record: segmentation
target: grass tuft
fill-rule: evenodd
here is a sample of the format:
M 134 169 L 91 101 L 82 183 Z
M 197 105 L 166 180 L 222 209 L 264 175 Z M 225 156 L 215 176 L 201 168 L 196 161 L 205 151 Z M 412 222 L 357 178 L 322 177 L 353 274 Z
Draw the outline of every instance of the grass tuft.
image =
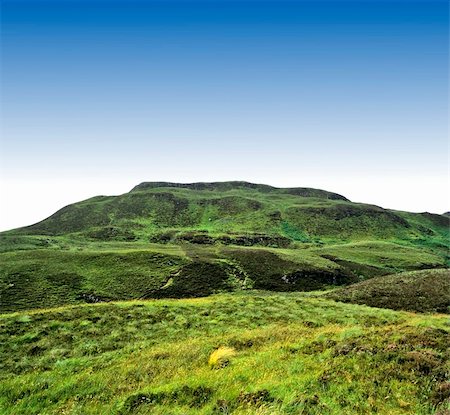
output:
M 236 352 L 234 348 L 222 346 L 217 349 L 209 355 L 208 363 L 210 367 L 214 369 L 218 369 L 223 368 L 229 365 L 231 358 L 235 356 Z

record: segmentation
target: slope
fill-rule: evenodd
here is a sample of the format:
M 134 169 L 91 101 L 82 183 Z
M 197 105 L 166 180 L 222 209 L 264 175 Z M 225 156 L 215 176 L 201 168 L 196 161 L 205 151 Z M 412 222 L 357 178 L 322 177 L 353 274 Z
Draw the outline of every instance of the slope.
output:
M 450 269 L 436 269 L 402 273 L 394 275 L 379 277 L 355 284 L 345 288 L 339 289 L 328 295 L 328 297 L 340 301 L 385 308 L 398 309 L 425 312 L 431 312 L 450 313 Z

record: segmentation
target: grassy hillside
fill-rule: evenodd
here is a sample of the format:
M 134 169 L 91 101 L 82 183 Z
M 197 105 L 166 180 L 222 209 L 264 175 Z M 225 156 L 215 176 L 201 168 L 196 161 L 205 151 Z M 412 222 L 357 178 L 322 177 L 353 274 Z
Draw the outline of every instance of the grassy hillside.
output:
M 442 267 L 444 262 L 441 257 L 419 249 L 381 242 L 334 245 L 302 249 L 287 249 L 222 245 L 174 244 L 104 243 L 84 244 L 74 247 L 64 240 L 60 241 L 65 248 L 58 246 L 59 239 L 54 240 L 52 247 L 40 249 L 26 249 L 0 253 L 0 312 L 91 302 L 145 298 L 179 297 L 199 297 L 219 292 L 248 290 L 253 288 L 280 291 L 307 291 L 327 288 L 331 286 L 353 283 L 369 277 L 418 268 Z
M 449 265 L 449 218 L 445 216 L 391 211 L 374 206 L 352 203 L 342 196 L 322 190 L 301 188 L 282 189 L 243 182 L 185 184 L 165 183 L 143 183 L 124 195 L 112 197 L 100 196 L 65 207 L 47 219 L 34 225 L 0 234 L 0 311 L 5 311 L 109 300 L 172 297 L 192 297 L 252 288 L 279 291 L 307 291 L 354 283 L 367 278 L 418 269 L 441 268 Z
M 449 407 L 449 334 L 448 317 L 418 315 L 340 303 L 296 293 L 272 293 L 254 291 L 250 293 L 220 295 L 194 300 L 159 300 L 96 304 L 0 315 L 0 413 L 5 414 L 175 414 L 327 414 L 343 415 L 371 414 L 392 415 L 401 414 L 430 415 Z
M 342 289 L 337 290 L 330 294 L 329 297 L 340 301 L 361 304 L 365 304 L 376 307 L 417 311 L 450 313 L 450 269 L 436 269 L 402 273 L 395 275 L 374 278 L 370 280 L 358 283 Z
M 342 196 L 322 190 L 301 188 L 282 189 L 242 182 L 178 184 L 170 183 L 142 183 L 128 193 L 113 197 L 100 196 L 65 207 L 47 219 L 34 225 L 10 232 L 12 234 L 25 234 L 58 235 L 77 234 L 82 237 L 95 240 L 113 240 L 124 241 L 153 239 L 162 242 L 170 240 L 188 240 L 199 235 L 207 235 L 210 239 L 204 237 L 204 243 L 220 242 L 225 243 L 272 245 L 272 246 L 287 245 L 295 241 L 304 242 L 348 241 L 373 239 L 403 239 L 413 243 L 426 240 L 435 245 L 447 242 L 449 219 L 444 215 L 418 214 L 390 211 L 376 206 L 352 203 Z M 239 240 L 238 236 L 248 236 L 249 240 Z

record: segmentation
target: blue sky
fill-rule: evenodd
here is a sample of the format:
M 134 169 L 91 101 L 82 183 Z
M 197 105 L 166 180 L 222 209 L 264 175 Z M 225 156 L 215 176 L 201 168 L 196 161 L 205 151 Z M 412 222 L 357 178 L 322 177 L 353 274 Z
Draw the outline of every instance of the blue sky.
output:
M 442 212 L 450 209 L 448 173 L 448 3 L 444 1 L 369 1 L 187 1 L 107 1 L 69 0 L 47 1 L 2 0 L 1 20 L 2 85 L 1 192 L 5 197 L 0 230 L 40 220 L 65 204 L 98 194 L 115 194 L 127 191 L 138 182 L 147 180 L 200 181 L 239 179 L 284 186 L 318 187 L 345 194 L 350 199 L 402 210 Z M 33 204 L 24 205 L 32 194 Z

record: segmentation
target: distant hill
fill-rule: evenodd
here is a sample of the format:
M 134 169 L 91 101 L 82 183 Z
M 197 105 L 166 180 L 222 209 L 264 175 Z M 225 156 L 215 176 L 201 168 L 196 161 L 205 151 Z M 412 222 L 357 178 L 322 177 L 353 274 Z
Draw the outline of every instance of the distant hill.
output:
M 355 203 L 338 194 L 322 190 L 306 188 L 277 188 L 265 185 L 238 181 L 234 182 L 201 183 L 183 184 L 160 182 L 143 182 L 127 193 L 119 196 L 99 196 L 67 206 L 41 222 L 12 232 L 16 234 L 66 235 L 75 233 L 90 239 L 103 240 L 132 240 L 152 237 L 152 241 L 164 242 L 169 239 L 188 240 L 193 237 L 196 242 L 209 239 L 197 236 L 207 234 L 214 242 L 217 238 L 225 244 L 227 238 L 219 238 L 224 235 L 244 235 L 251 239 L 261 237 L 258 244 L 285 245 L 295 241 L 310 242 L 329 239 L 342 241 L 392 238 L 411 241 L 429 240 L 444 241 L 448 233 L 449 217 L 427 213 L 419 214 L 387 210 L 377 206 Z M 246 241 L 251 245 L 255 244 L 251 241 Z
M 368 278 L 412 270 L 445 267 L 449 265 L 449 217 L 427 213 L 420 214 L 388 210 L 377 206 L 351 202 L 342 195 L 322 190 L 306 188 L 281 188 L 239 181 L 228 182 L 180 184 L 161 182 L 144 182 L 121 196 L 99 196 L 67 206 L 39 223 L 0 234 L 0 311 L 52 306 L 66 304 L 140 298 L 192 297 L 227 291 L 258 289 L 280 291 L 304 291 L 354 283 Z

